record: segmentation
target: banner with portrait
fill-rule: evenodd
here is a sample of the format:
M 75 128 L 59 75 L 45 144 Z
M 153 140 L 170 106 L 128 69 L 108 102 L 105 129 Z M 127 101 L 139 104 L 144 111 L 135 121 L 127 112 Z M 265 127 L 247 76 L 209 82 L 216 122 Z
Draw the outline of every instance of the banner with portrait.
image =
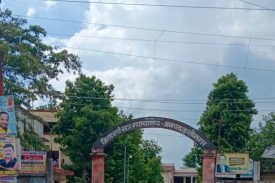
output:
M 15 137 L 0 137 L 0 177 L 15 176 L 17 176 L 18 164 L 16 146 L 16 141 Z
M 248 166 L 249 158 L 249 154 L 238 154 L 230 153 L 226 153 L 224 154 L 217 154 L 216 163 L 216 175 L 220 175 L 239 174 L 247 174 L 248 172 Z
M 42 176 L 46 176 L 46 158 L 47 152 L 26 151 L 21 151 L 21 170 L 19 170 L 19 175 L 22 176 L 28 176 L 28 177 L 32 176 L 37 177 Z
M 17 132 L 16 129 L 16 119 L 15 114 L 14 101 L 13 96 L 0 96 L 0 136 L 7 136 L 11 137 L 13 136 L 15 137 Z

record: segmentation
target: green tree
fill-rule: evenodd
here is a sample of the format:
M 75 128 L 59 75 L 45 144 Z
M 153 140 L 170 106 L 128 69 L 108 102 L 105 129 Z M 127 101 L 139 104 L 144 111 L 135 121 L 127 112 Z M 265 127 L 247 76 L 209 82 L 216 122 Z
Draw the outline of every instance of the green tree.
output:
M 36 132 L 35 132 L 33 127 L 31 126 L 33 125 L 28 124 L 27 126 L 26 124 L 26 129 L 25 129 L 23 134 L 22 135 L 18 129 L 17 131 L 18 135 L 17 136 L 20 140 L 20 144 L 23 148 L 23 149 L 27 151 L 27 150 L 44 151 L 45 151 L 49 150 L 49 147 L 44 144 L 44 143 Z
M 266 124 L 260 123 L 259 122 L 259 127 L 252 132 L 251 137 L 247 144 L 247 149 L 245 149 L 249 152 L 250 158 L 254 160 L 254 161 L 258 161 L 262 160 L 261 156 L 264 152 L 266 148 L 275 144 L 275 113 L 273 112 L 272 112 L 266 116 L 263 116 L 263 120 L 265 123 Z
M 147 177 L 148 183 L 162 183 L 163 181 L 161 174 L 164 170 L 163 171 L 161 160 L 161 156 L 159 155 L 162 151 L 162 149 L 157 143 L 155 140 L 143 140 L 140 149 L 143 155 L 145 160 L 145 164 L 147 165 L 147 173 L 148 179 Z
M 94 76 L 90 77 L 81 74 L 74 82 L 67 81 L 64 95 L 65 97 L 58 107 L 57 112 L 58 123 L 52 128 L 52 133 L 56 135 L 55 141 L 61 145 L 61 150 L 65 155 L 69 156 L 73 164 L 62 167 L 75 172 L 75 177 L 69 182 L 88 182 L 91 175 L 91 158 L 90 156 L 92 144 L 105 132 L 111 128 L 132 118 L 133 117 L 124 115 L 122 110 L 119 112 L 117 108 L 111 106 L 112 94 L 114 87 L 113 85 L 107 85 Z M 123 183 L 124 171 L 124 142 L 126 138 L 127 152 L 127 157 L 132 156 L 132 158 L 127 158 L 127 179 L 129 183 L 152 183 L 148 180 L 151 178 L 158 181 L 160 173 L 158 171 L 161 167 L 160 157 L 157 155 L 161 149 L 152 142 L 146 144 L 152 146 L 150 149 L 143 145 L 141 130 L 137 130 L 118 137 L 110 144 L 105 147 L 105 152 L 107 155 L 105 161 L 105 183 Z
M 253 115 L 257 114 L 257 110 L 255 109 L 255 105 L 252 100 L 247 97 L 248 89 L 244 81 L 238 79 L 236 75 L 232 73 L 230 73 L 218 79 L 217 83 L 213 84 L 213 89 L 208 96 L 208 100 L 206 104 L 206 108 L 197 124 L 199 126 L 199 130 L 211 141 L 218 147 L 219 124 L 218 124 L 217 120 L 221 120 L 221 132 L 220 147 L 218 148 L 218 152 L 244 152 L 247 143 L 250 137 L 252 130 L 250 127 Z M 203 154 L 200 150 L 200 154 L 195 153 L 191 156 L 197 155 L 196 156 Z
M 194 147 L 192 148 L 190 153 L 184 156 L 182 160 L 183 162 L 183 166 L 186 167 L 190 167 L 194 168 L 199 166 L 197 165 L 201 165 L 201 159 L 200 154 L 202 153 L 200 148 L 199 147 L 196 143 L 194 143 Z
M 60 104 L 57 113 L 58 123 L 52 128 L 52 133 L 57 135 L 54 141 L 61 145 L 61 151 L 69 156 L 75 166 L 81 168 L 81 178 L 82 182 L 86 182 L 90 176 L 88 172 L 89 166 L 89 162 L 91 161 L 90 154 L 92 145 L 97 139 L 100 136 L 111 127 L 120 122 L 119 120 L 121 120 L 117 114 L 118 112 L 117 108 L 111 106 L 111 94 L 114 88 L 113 85 L 106 85 L 94 76 L 88 77 L 82 74 L 75 82 L 67 81 L 64 95 L 66 97 Z M 104 98 L 102 100 L 97 100 L 92 97 Z M 77 97 L 71 97 L 73 96 L 79 96 Z
M 4 91 L 6 95 L 10 94 L 15 96 L 15 104 L 23 104 L 29 107 L 30 100 L 35 100 L 39 97 L 44 98 L 55 98 L 60 95 L 60 92 L 56 91 L 48 81 L 59 78 L 57 77 L 65 71 L 71 71 L 80 73 L 81 65 L 78 56 L 71 54 L 66 50 L 57 51 L 57 47 L 50 46 L 42 42 L 42 38 L 47 36 L 47 31 L 38 25 L 27 25 L 27 20 L 12 16 L 12 12 L 10 10 L 6 10 L 0 13 L 0 56 L 3 73 L 4 87 Z

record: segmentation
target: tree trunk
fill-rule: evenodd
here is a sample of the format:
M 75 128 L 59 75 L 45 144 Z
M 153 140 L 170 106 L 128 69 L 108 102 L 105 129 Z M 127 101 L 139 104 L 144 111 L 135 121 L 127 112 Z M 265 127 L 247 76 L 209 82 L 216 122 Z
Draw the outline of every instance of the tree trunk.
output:
M 83 158 L 83 162 L 82 175 L 82 183 L 87 183 L 87 178 L 88 174 L 87 169 L 87 160 L 84 156 Z

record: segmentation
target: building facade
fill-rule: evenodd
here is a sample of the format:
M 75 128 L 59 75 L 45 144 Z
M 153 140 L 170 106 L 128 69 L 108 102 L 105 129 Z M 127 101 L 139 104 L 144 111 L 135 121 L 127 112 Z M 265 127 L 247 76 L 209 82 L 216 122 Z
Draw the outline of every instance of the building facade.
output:
M 178 170 L 175 170 L 175 168 L 174 164 L 170 163 L 164 163 L 166 164 L 162 164 L 162 166 L 165 171 L 165 172 L 162 173 L 163 180 L 164 182 L 162 183 L 194 183 L 196 179 L 197 175 L 197 171 L 196 168 L 190 168 L 182 167 Z
M 49 148 L 50 149 L 47 153 L 47 158 L 53 158 L 53 165 L 52 169 L 53 177 L 53 183 L 67 183 L 67 176 L 73 176 L 75 172 L 64 170 L 62 168 L 62 164 L 69 164 L 71 163 L 70 159 L 63 154 L 60 150 L 60 145 L 54 142 L 54 136 L 50 132 L 53 125 L 56 124 L 57 120 L 55 116 L 56 111 L 40 110 L 34 110 L 28 111 L 21 107 L 20 106 L 16 106 L 17 125 L 19 133 L 22 134 L 24 133 L 25 129 L 27 129 L 30 124 L 34 131 Z M 20 178 L 20 183 L 29 182 L 32 180 L 37 180 L 37 182 L 46 178 L 42 177 L 24 177 Z M 39 117 L 37 119 L 32 116 Z M 43 120 L 38 119 L 40 118 Z

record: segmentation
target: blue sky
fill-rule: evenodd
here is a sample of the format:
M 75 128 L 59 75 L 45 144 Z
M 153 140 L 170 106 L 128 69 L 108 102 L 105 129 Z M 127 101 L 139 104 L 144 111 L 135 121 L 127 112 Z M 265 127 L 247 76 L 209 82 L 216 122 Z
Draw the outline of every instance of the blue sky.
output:
M 249 95 L 252 99 L 259 98 L 274 98 L 275 87 L 274 82 L 275 72 L 270 72 L 181 63 L 170 62 L 159 60 L 121 56 L 67 48 L 69 51 L 79 55 L 83 64 L 83 72 L 89 75 L 95 75 L 106 83 L 115 85 L 114 95 L 118 98 L 193 100 L 206 100 L 209 93 L 212 89 L 212 83 L 216 82 L 218 78 L 233 71 L 241 79 L 245 81 L 249 88 Z M 120 25 L 179 31 L 238 36 L 268 38 L 275 39 L 275 15 L 274 11 L 215 10 L 211 9 L 194 9 L 128 6 L 53 2 L 49 2 L 34 0 L 25 0 L 23 4 L 21 0 L 3 0 L 2 9 L 9 8 L 17 15 L 72 20 L 86 22 Z M 89 49 L 153 57 L 155 52 L 156 57 L 170 59 L 182 60 L 207 64 L 218 64 L 244 67 L 246 60 L 248 39 L 231 38 L 172 33 L 165 32 L 158 40 L 163 40 L 193 42 L 207 42 L 229 44 L 239 44 L 238 46 L 226 45 L 180 44 L 158 42 L 154 50 L 154 42 L 149 42 L 103 39 L 78 36 L 86 36 L 109 37 L 154 40 L 161 35 L 161 31 L 149 31 L 81 23 L 71 23 L 28 18 L 28 23 L 40 25 L 46 29 L 49 34 L 44 40 L 47 44 L 85 49 Z M 174 163 L 178 169 L 182 165 L 182 157 L 190 151 L 193 143 L 190 139 L 174 132 L 158 129 L 145 130 L 144 138 L 157 140 L 163 148 L 163 163 Z M 275 47 L 271 47 L 275 42 L 251 39 L 247 64 L 247 68 L 275 69 Z M 173 0 L 169 1 L 161 0 L 140 1 L 134 0 L 111 0 L 107 2 L 169 4 L 203 6 L 237 7 L 254 8 L 258 7 L 246 4 L 238 0 L 229 0 L 225 1 L 215 0 L 204 1 L 200 0 Z M 132 113 L 134 117 L 157 116 L 179 119 L 194 127 L 203 112 L 173 112 L 132 110 L 124 109 L 126 114 Z M 115 101 L 114 105 L 122 107 L 186 110 L 204 110 L 206 105 L 140 103 L 136 102 Z M 53 86 L 63 91 L 66 79 L 74 80 L 76 76 L 66 73 L 57 81 L 52 81 Z M 257 103 L 255 107 L 259 110 L 275 110 L 274 103 Z M 253 3 L 259 3 L 263 6 L 275 9 L 275 0 L 265 0 L 259 1 L 249 0 Z M 260 111 L 258 115 L 254 117 L 253 127 L 257 126 L 258 121 L 262 115 L 266 115 L 268 111 Z M 52 34 L 68 34 L 72 36 L 60 36 Z M 254 45 L 272 45 L 270 47 Z M 254 100 L 259 102 L 263 102 L 268 100 Z

